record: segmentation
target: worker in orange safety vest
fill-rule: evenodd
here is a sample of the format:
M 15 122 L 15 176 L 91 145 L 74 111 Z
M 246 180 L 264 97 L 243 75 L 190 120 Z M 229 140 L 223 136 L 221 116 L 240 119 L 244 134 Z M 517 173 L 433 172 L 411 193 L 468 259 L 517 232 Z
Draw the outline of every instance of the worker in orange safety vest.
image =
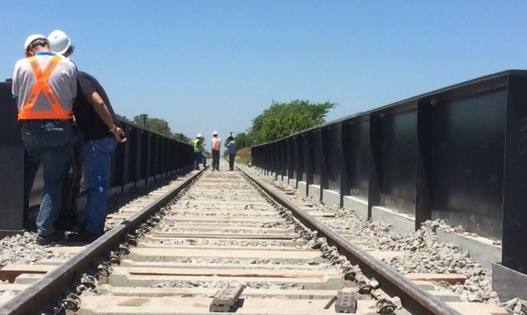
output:
M 221 146 L 221 140 L 218 136 L 218 132 L 214 131 L 212 134 L 211 147 L 213 161 L 212 162 L 212 169 L 214 170 L 218 170 L 219 172 L 219 161 Z
M 71 123 L 72 119 L 72 106 L 77 93 L 77 73 L 74 64 L 67 59 L 50 51 L 47 38 L 39 34 L 29 35 L 24 44 L 26 57 L 17 61 L 14 69 L 12 91 L 18 105 L 18 118 L 21 128 L 21 135 L 25 149 L 24 192 L 25 204 L 27 205 L 34 178 L 40 163 L 43 162 L 44 182 L 42 198 L 36 220 L 36 226 L 38 234 L 36 242 L 41 245 L 47 245 L 61 236 L 56 234 L 54 224 L 60 211 L 61 203 L 62 184 L 69 162 L 69 153 L 72 137 Z M 26 221 L 29 215 L 25 212 Z

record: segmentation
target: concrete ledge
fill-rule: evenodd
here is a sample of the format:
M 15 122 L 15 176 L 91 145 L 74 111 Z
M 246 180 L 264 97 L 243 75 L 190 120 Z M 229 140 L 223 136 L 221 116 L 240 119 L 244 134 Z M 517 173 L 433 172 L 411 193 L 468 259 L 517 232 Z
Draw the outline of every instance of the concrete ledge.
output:
M 456 244 L 461 248 L 468 251 L 470 257 L 483 266 L 489 269 L 492 269 L 494 264 L 501 261 L 501 246 L 494 245 L 491 240 L 480 237 L 475 237 L 467 236 L 454 232 L 446 231 L 439 229 L 437 231 L 438 239 L 443 242 L 447 242 Z
M 407 215 L 396 212 L 387 208 L 382 207 L 378 206 L 374 206 L 372 209 L 372 221 L 376 221 L 391 225 L 394 231 L 401 234 L 407 234 L 411 233 L 415 231 L 415 220 L 411 217 Z
M 527 275 L 509 268 L 498 263 L 492 265 L 492 286 L 494 290 L 498 293 L 500 300 L 505 301 L 509 300 L 513 298 L 518 297 L 523 299 L 527 299 Z
M 297 187 L 297 180 L 294 178 L 290 178 L 288 184 L 289 187 L 293 189 L 296 189 Z
M 300 181 L 298 182 L 298 186 L 297 188 L 299 192 L 300 193 L 304 195 L 306 194 L 306 187 L 307 183 L 304 181 Z
M 322 202 L 327 205 L 335 205 L 339 207 L 341 206 L 340 203 L 340 194 L 337 192 L 332 190 L 324 189 L 322 193 Z
M 281 183 L 288 184 L 289 178 L 287 176 L 283 176 L 281 180 L 283 182 Z M 279 178 L 280 180 L 280 177 Z
M 320 186 L 318 185 L 310 184 L 308 188 L 308 195 L 314 197 L 318 200 L 320 195 Z
M 351 196 L 343 196 L 343 208 L 349 209 L 353 210 L 356 214 L 364 219 L 368 219 L 368 203 L 366 200 Z

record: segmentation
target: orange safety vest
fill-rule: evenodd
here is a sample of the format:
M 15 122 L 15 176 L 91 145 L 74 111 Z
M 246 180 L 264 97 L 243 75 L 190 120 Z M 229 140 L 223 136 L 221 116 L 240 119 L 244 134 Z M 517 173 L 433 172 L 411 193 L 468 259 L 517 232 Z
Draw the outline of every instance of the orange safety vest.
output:
M 212 150 L 217 151 L 221 150 L 220 149 L 221 144 L 221 140 L 218 138 L 213 138 L 212 141 Z
M 35 55 L 29 59 L 29 61 L 36 81 L 31 91 L 27 101 L 23 106 L 21 110 L 18 114 L 18 120 L 35 119 L 62 119 L 67 120 L 72 119 L 72 110 L 65 110 L 62 106 L 56 94 L 48 83 L 49 78 L 62 58 L 56 55 L 50 60 L 43 73 L 38 62 Z M 41 94 L 46 98 L 51 108 L 48 110 L 34 110 L 33 108 Z

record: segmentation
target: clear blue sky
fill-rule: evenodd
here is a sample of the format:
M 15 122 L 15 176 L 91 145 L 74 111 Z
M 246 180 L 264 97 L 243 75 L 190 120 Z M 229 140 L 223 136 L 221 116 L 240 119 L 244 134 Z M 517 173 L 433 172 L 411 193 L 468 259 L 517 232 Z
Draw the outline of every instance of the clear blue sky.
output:
M 79 68 L 95 75 L 106 89 L 117 112 L 130 118 L 142 112 L 168 120 L 172 129 L 193 136 L 197 131 L 209 135 L 216 128 L 224 138 L 228 131 L 244 131 L 250 126 L 251 120 L 272 102 L 305 99 L 316 102 L 329 100 L 339 105 L 328 115 L 329 120 L 376 107 L 461 81 L 511 68 L 527 69 L 527 1 L 488 1 L 484 0 L 446 1 L 338 1 L 262 0 L 218 1 L 4 1 L 0 2 L 0 33 L 2 52 L 0 59 L 0 79 L 10 78 L 14 62 L 22 56 L 25 37 L 32 33 L 48 33 L 54 29 L 61 29 L 70 34 L 77 48 L 73 57 Z

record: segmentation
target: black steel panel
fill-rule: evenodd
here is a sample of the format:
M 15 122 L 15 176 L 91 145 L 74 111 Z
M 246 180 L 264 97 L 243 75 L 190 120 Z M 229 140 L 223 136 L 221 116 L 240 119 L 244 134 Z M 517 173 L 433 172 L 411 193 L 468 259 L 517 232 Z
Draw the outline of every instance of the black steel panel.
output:
M 114 153 L 112 157 L 110 176 L 110 180 L 109 184 L 112 188 L 112 186 L 121 186 L 125 183 L 123 182 L 124 178 L 124 145 L 117 145 Z
M 378 150 L 376 160 L 378 164 L 378 174 L 380 189 L 380 205 L 385 207 L 392 208 L 407 214 L 414 215 L 416 190 L 415 185 L 416 174 L 417 126 L 417 117 L 415 108 L 402 111 L 385 111 L 379 115 L 378 138 L 373 138 Z
M 508 92 L 506 135 L 504 185 L 503 218 L 502 264 L 523 273 L 527 273 L 527 251 L 525 250 L 527 242 L 527 234 L 525 230 L 527 219 L 527 213 L 526 209 L 527 199 L 527 111 L 527 74 L 523 72 L 523 75 L 512 76 L 509 80 L 510 87 Z
M 310 184 L 321 185 L 321 165 L 322 161 L 321 152 L 322 152 L 320 135 L 319 129 L 308 133 L 308 148 L 310 156 L 310 168 L 311 174 L 310 172 L 311 177 Z
M 281 177 L 287 176 L 287 162 L 288 164 L 287 157 L 287 140 L 285 141 L 281 141 L 280 144 L 280 159 L 281 163 L 280 174 L 283 176 Z
M 503 174 L 504 154 L 504 141 L 506 89 L 495 91 L 468 97 L 435 106 L 433 110 L 433 141 L 434 145 L 432 157 L 432 218 L 447 218 L 450 224 L 456 225 L 461 224 L 467 231 L 477 231 L 482 235 L 497 238 L 501 237 L 501 215 Z
M 286 173 L 289 179 L 294 177 L 294 167 L 295 163 L 294 150 L 294 145 L 293 138 L 289 138 L 286 142 L 287 150 L 286 154 L 287 156 L 287 171 Z
M 142 130 L 141 131 L 141 171 L 140 173 L 141 179 L 145 180 L 145 185 L 147 184 L 146 180 L 149 175 L 150 155 L 150 134 Z
M 303 133 L 302 134 L 302 142 L 304 161 L 305 165 L 304 170 L 304 180 L 306 184 L 305 191 L 303 192 L 307 195 L 309 192 L 309 186 L 313 181 L 312 156 L 311 149 L 309 145 L 310 138 L 309 134 L 311 134 L 309 132 L 305 132 Z
M 417 113 L 417 144 L 416 169 L 416 195 L 415 218 L 415 228 L 416 230 L 420 228 L 421 224 L 431 219 L 431 196 L 430 198 L 431 187 L 432 147 L 433 149 L 432 132 L 433 128 L 432 119 L 433 115 L 432 104 L 431 100 L 422 100 L 418 102 Z
M 21 230 L 23 226 L 23 210 L 24 204 L 23 200 L 24 174 L 24 151 L 16 118 L 17 114 L 17 108 L 11 94 L 11 84 L 0 83 L 0 183 L 0 191 L 1 209 L 0 232 L 3 230 Z
M 369 173 L 370 154 L 369 139 L 369 134 L 370 124 L 369 120 L 363 117 L 359 117 L 343 123 L 342 130 L 342 138 L 344 159 L 347 171 L 342 174 L 347 177 L 349 188 L 347 194 L 361 198 L 368 199 Z
M 295 178 L 299 181 L 301 181 L 305 180 L 305 162 L 303 142 L 303 136 L 301 135 L 297 135 L 299 136 L 295 136 L 295 154 L 296 163 L 295 174 Z
M 130 153 L 129 160 L 129 168 L 130 180 L 136 182 L 138 178 L 137 179 L 138 175 L 136 171 L 138 163 L 138 158 L 136 153 L 138 149 L 137 136 L 138 129 L 133 127 L 129 127 L 129 130 L 127 134 L 127 142 L 129 142 L 129 149 Z
M 340 192 L 340 176 L 342 170 L 341 159 L 342 150 L 341 148 L 340 125 L 338 124 L 322 128 L 322 143 L 324 158 L 324 166 L 327 172 L 327 184 L 324 188 Z

